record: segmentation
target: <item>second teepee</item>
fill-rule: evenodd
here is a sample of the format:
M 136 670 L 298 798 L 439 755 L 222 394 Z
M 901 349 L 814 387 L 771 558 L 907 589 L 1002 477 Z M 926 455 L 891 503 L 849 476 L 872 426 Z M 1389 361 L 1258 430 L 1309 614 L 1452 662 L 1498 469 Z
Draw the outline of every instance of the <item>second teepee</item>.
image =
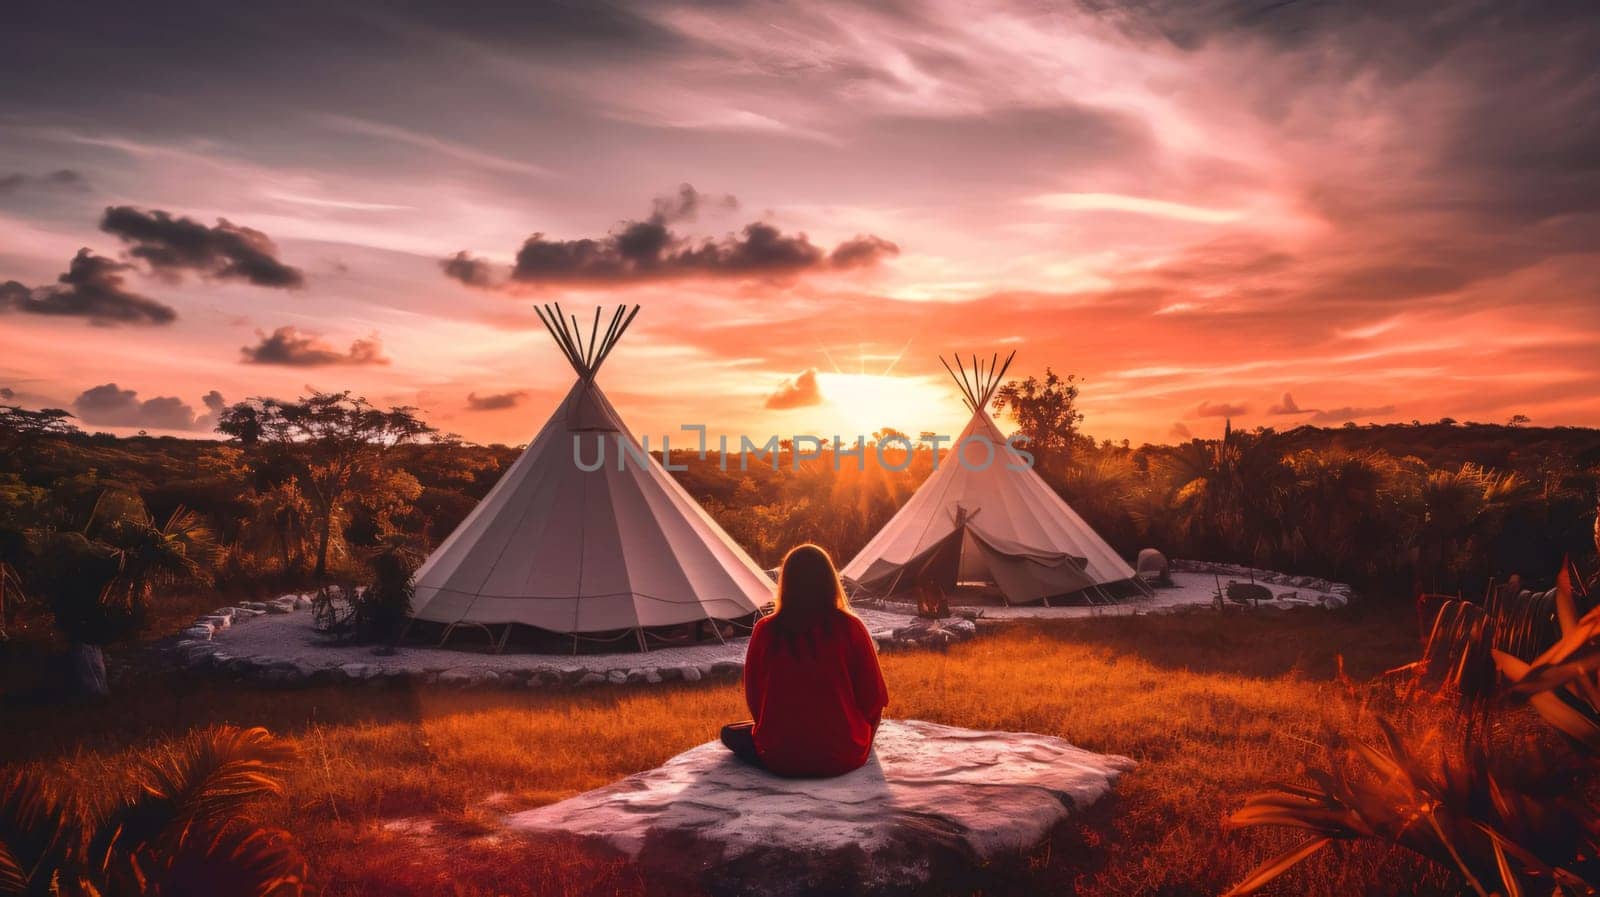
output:
M 973 415 L 948 454 L 940 456 L 934 472 L 879 532 L 840 572 L 866 594 L 891 597 L 931 586 L 950 592 L 960 583 L 992 583 L 1009 603 L 1016 604 L 1063 599 L 1100 603 L 1140 589 L 1132 568 L 1033 470 L 1022 455 L 1012 448 L 985 409 L 1015 354 L 1002 361 L 994 356 L 985 370 L 974 357 L 971 377 L 957 358 L 960 376 L 947 365 Z

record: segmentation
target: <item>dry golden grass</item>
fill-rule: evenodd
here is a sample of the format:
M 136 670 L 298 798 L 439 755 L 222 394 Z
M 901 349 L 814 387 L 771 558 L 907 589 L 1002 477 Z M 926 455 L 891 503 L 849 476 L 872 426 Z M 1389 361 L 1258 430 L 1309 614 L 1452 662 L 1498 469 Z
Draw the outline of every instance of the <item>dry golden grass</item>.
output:
M 500 813 L 553 801 L 651 766 L 714 735 L 718 723 L 743 715 L 737 686 L 725 682 L 579 691 L 473 693 L 328 687 L 283 693 L 171 675 L 121 684 L 120 698 L 110 707 L 12 710 L 4 760 L 45 762 L 92 788 L 121 776 L 130 754 L 196 725 L 219 721 L 268 726 L 300 748 L 285 800 L 266 809 L 271 821 L 298 833 L 320 892 L 331 895 L 394 893 L 512 894 L 621 894 L 678 892 L 688 884 L 641 876 L 621 861 L 565 845 L 533 844 L 503 835 L 495 821 Z M 1328 728 L 1361 729 L 1359 702 L 1393 703 L 1383 686 L 1337 681 L 1336 656 L 1358 683 L 1416 656 L 1417 646 L 1406 615 L 1294 614 L 1116 618 L 1050 625 L 1019 624 L 943 653 L 913 652 L 885 655 L 893 715 L 971 727 L 1053 733 L 1092 750 L 1125 754 L 1141 762 L 1108 799 L 1038 852 L 981 880 L 944 883 L 937 893 L 1034 891 L 1094 895 L 1218 893 L 1290 840 L 1272 832 L 1224 833 L 1221 822 L 1251 791 L 1297 775 L 1303 762 L 1321 760 L 1320 740 Z M 1358 846 L 1326 851 L 1272 886 L 1277 894 L 1451 894 L 1448 879 L 1402 855 Z

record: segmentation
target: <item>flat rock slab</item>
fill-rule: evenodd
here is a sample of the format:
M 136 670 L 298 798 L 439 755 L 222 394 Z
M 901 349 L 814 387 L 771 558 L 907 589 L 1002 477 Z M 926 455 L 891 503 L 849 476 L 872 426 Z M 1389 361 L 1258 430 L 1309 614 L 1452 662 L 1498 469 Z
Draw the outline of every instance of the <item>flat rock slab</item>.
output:
M 661 766 L 561 802 L 510 816 L 507 825 L 518 830 L 597 839 L 648 865 L 680 869 L 699 866 L 702 884 L 715 894 L 725 894 L 894 893 L 973 868 L 993 858 L 1024 852 L 1042 843 L 1059 823 L 1100 799 L 1135 762 L 1125 757 L 1091 753 L 1055 737 L 1026 733 L 976 731 L 919 721 L 884 721 L 877 736 L 873 758 L 860 770 L 832 779 L 782 779 L 735 760 L 718 742 L 705 744 L 674 757 Z

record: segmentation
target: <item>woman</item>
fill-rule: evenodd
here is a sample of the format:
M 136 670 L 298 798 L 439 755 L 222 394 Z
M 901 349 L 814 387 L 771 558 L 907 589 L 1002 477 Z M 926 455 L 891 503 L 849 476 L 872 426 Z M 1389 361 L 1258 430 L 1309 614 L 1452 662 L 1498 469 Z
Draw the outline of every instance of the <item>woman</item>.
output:
M 888 697 L 873 641 L 863 622 L 852 613 L 829 555 L 816 545 L 804 544 L 790 551 L 784 560 L 778 582 L 775 613 L 756 622 L 746 656 L 743 685 L 752 720 L 723 727 L 722 742 L 740 758 L 786 777 L 829 777 L 849 772 L 865 764 Z

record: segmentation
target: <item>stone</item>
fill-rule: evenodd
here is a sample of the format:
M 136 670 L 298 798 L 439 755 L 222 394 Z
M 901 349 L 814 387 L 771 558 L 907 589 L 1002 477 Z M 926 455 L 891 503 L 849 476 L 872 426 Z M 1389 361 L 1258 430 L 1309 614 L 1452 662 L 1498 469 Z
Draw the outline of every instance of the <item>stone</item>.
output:
M 370 678 L 376 672 L 376 668 L 368 664 L 352 663 L 346 663 L 337 668 L 348 680 L 357 681 Z
M 622 851 L 646 868 L 699 869 L 705 890 L 720 895 L 774 895 L 899 892 L 981 867 L 1000 857 L 1021 855 L 1041 844 L 1057 826 L 1103 797 L 1133 760 L 1083 751 L 1058 738 L 1028 733 L 981 732 L 918 721 L 890 721 L 880 727 L 872 759 L 861 769 L 833 779 L 783 779 L 740 762 L 715 741 L 693 748 L 658 767 L 564 801 L 510 816 L 506 824 L 520 831 L 593 839 Z
M 710 675 L 715 676 L 742 676 L 743 669 L 743 665 L 742 661 L 718 661 L 710 665 Z
M 680 674 L 683 680 L 689 682 L 698 682 L 703 678 L 700 669 L 694 666 L 684 666 L 681 670 Z
M 438 675 L 437 683 L 448 686 L 465 687 L 477 684 L 480 680 L 470 671 L 458 669 L 449 669 Z
M 627 673 L 625 670 L 615 669 L 607 672 L 605 676 L 606 681 L 612 684 L 620 685 L 627 683 Z
M 597 672 L 587 671 L 577 680 L 576 684 L 580 686 L 589 686 L 607 683 L 607 676 Z
M 643 676 L 643 681 L 650 684 L 657 684 L 663 682 L 663 677 L 661 672 L 655 668 L 645 669 Z

